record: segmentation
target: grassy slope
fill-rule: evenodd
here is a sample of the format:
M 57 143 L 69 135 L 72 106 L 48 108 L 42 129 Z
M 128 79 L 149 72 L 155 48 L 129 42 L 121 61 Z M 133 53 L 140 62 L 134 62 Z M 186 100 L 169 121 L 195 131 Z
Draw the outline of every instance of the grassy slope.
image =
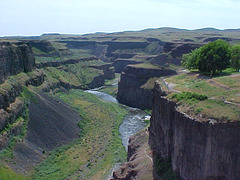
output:
M 88 94 L 80 90 L 71 90 L 69 94 L 59 93 L 56 95 L 78 110 L 81 117 L 83 118 L 79 124 L 82 130 L 79 139 L 69 145 L 63 147 L 51 153 L 45 161 L 36 168 L 36 172 L 33 177 L 36 179 L 63 179 L 67 177 L 71 179 L 100 179 L 108 174 L 113 162 L 123 162 L 126 155 L 119 136 L 118 128 L 122 120 L 123 116 L 127 113 L 126 110 L 113 103 L 104 102 L 96 98 L 94 95 Z
M 104 87 L 99 90 L 99 91 L 112 95 L 110 96 L 116 97 L 117 95 L 118 90 L 118 86 L 114 86 L 115 83 L 118 83 L 119 80 L 121 75 L 120 73 L 116 73 L 115 76 L 116 78 L 112 80 L 108 80 L 105 82 Z
M 18 174 L 16 173 L 5 165 L 0 164 L 1 168 L 0 166 L 0 179 L 3 180 L 25 180 L 26 178 L 26 177 L 20 174 Z
M 9 124 L 0 134 L 7 133 L 11 132 L 12 128 L 19 124 L 17 123 L 22 123 L 21 128 L 21 133 L 18 135 L 17 136 L 9 135 L 10 136 L 10 140 L 8 146 L 0 152 L 0 180 L 23 180 L 28 178 L 26 177 L 21 174 L 14 171 L 5 164 L 8 162 L 16 163 L 14 161 L 13 149 L 16 143 L 23 140 L 25 137 L 27 131 L 28 113 L 28 109 L 25 109 L 22 115 L 12 124 L 11 125 Z M 33 99 L 34 99 L 34 95 L 25 87 L 23 87 L 23 90 L 20 95 L 21 99 L 23 99 L 26 104 L 28 104 L 32 98 Z
M 240 82 L 239 76 L 224 76 L 216 77 L 209 79 L 200 78 L 195 74 L 183 74 L 167 78 L 166 81 L 175 84 L 173 88 L 176 90 L 183 92 L 194 92 L 200 94 L 208 95 L 208 99 L 203 101 L 187 100 L 183 100 L 179 102 L 180 104 L 179 109 L 193 116 L 206 118 L 217 119 L 221 121 L 232 121 L 239 120 L 239 116 L 240 112 L 239 108 L 240 98 L 239 96 L 240 92 L 239 88 Z M 237 105 L 224 103 L 224 101 L 228 101 L 236 104 Z
M 103 74 L 102 70 L 91 68 L 87 67 L 90 65 L 101 65 L 102 63 L 103 62 L 99 60 L 96 60 L 92 61 L 80 62 L 76 64 L 69 64 L 60 66 L 56 68 L 54 67 L 48 67 L 44 68 L 44 71 L 47 76 L 47 78 L 46 78 L 48 82 L 58 82 L 59 80 L 65 83 L 69 83 L 70 85 L 81 86 L 82 88 L 86 88 L 88 83 L 92 82 L 93 78 L 100 75 L 101 74 Z
M 148 63 L 140 63 L 142 64 L 138 64 L 128 65 L 131 66 L 139 68 L 150 69 L 161 69 L 161 67 L 157 65 Z

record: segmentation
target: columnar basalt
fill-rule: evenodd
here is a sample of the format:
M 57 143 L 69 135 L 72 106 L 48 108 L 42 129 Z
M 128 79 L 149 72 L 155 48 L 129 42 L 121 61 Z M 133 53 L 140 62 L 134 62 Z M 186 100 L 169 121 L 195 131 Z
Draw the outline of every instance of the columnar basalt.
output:
M 239 140 L 240 136 L 240 127 L 239 122 L 225 123 L 219 123 L 213 124 L 208 121 L 202 121 L 192 118 L 178 110 L 175 103 L 163 96 L 160 85 L 156 82 L 154 90 L 154 94 L 151 123 L 149 130 L 150 135 L 149 140 L 150 145 L 153 149 L 155 161 L 157 157 L 165 161 L 170 161 L 172 166 L 173 171 L 175 171 L 179 177 L 179 179 L 188 180 L 201 180 L 205 179 L 218 180 L 235 180 L 240 179 L 240 144 Z M 158 172 L 157 164 L 155 164 L 154 170 L 154 175 L 155 179 L 159 179 L 162 176 Z
M 132 65 L 128 65 L 125 69 L 123 73 L 121 74 L 121 78 L 119 84 L 117 98 L 119 102 L 130 106 L 135 107 L 142 109 L 151 109 L 152 105 L 152 89 L 150 88 L 145 88 L 144 85 L 150 78 L 157 77 L 166 76 L 176 74 L 176 72 L 172 70 L 167 69 L 155 68 L 156 69 L 150 68 L 139 67 Z
M 21 72 L 28 72 L 33 70 L 35 66 L 35 60 L 30 46 L 29 43 L 21 42 L 11 42 L 13 43 L 7 42 L 0 42 L 0 83 L 4 82 L 4 81 L 8 76 L 17 74 Z

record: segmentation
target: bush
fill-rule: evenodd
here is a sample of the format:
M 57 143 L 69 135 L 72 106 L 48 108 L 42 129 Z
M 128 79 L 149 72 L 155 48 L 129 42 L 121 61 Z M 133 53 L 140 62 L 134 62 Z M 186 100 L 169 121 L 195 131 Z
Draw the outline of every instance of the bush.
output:
M 195 93 L 187 92 L 181 92 L 183 93 L 174 94 L 173 93 L 172 98 L 176 98 L 178 101 L 183 100 L 195 100 L 202 101 L 207 99 L 209 98 L 205 95 Z

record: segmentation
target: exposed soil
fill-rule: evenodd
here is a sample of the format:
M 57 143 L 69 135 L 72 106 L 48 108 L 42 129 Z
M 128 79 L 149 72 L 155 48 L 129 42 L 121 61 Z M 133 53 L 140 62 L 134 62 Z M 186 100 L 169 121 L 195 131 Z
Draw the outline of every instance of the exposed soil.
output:
M 12 168 L 19 172 L 26 173 L 33 169 L 33 167 L 42 161 L 46 157 L 48 152 L 60 146 L 68 143 L 77 138 L 80 130 L 77 125 L 80 119 L 81 119 L 76 111 L 71 107 L 62 101 L 56 98 L 47 95 L 43 93 L 36 95 L 36 97 L 31 103 L 29 107 L 29 119 L 27 133 L 25 140 L 16 144 L 14 151 L 14 161 L 17 162 L 13 164 L 9 164 Z

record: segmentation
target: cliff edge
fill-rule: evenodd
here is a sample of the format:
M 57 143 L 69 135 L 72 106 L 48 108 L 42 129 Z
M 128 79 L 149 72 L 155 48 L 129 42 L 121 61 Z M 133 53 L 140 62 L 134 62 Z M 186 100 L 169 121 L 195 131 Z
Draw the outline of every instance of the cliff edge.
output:
M 230 179 L 235 180 L 240 179 L 240 144 L 239 140 L 240 136 L 240 126 L 239 122 L 219 123 L 214 124 L 209 121 L 205 122 L 201 122 L 177 110 L 175 103 L 162 96 L 162 91 L 159 84 L 155 83 L 152 113 L 151 121 L 149 129 L 149 143 L 153 151 L 154 167 L 154 179 L 160 179 L 168 173 L 166 169 L 162 168 L 162 164 L 168 162 L 173 171 L 171 175 L 177 179 L 190 180 L 201 180 L 205 179 L 210 180 L 225 180 Z
M 123 73 L 121 75 L 120 81 L 118 84 L 118 91 L 117 98 L 119 102 L 127 105 L 132 107 L 136 107 L 142 109 L 151 109 L 152 105 L 152 92 L 154 81 L 158 78 L 162 76 L 167 76 L 176 74 L 175 70 L 165 69 L 161 68 L 161 67 L 150 64 L 137 64 L 135 65 L 128 65 L 125 69 Z

